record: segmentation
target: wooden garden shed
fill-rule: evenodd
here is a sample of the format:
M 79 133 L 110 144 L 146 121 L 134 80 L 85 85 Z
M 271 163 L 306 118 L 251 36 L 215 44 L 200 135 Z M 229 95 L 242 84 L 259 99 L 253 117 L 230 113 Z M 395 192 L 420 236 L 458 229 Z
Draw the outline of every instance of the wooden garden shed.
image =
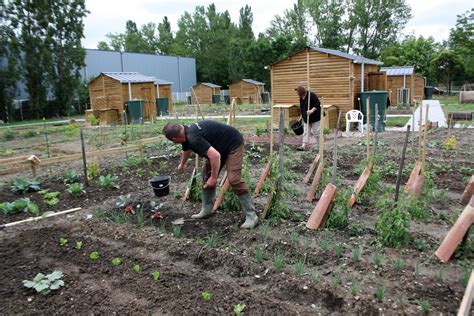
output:
M 249 79 L 243 79 L 239 81 L 229 85 L 229 91 L 230 99 L 237 98 L 240 102 L 245 103 L 255 103 L 262 104 L 262 99 L 261 95 L 264 91 L 264 83 L 255 80 Z
M 191 91 L 191 99 L 193 104 L 199 103 L 200 104 L 212 104 L 212 96 L 215 95 L 220 95 L 221 86 L 212 83 L 202 82 L 204 83 L 199 83 L 193 86 L 192 89 L 195 92 Z
M 324 105 L 334 105 L 344 113 L 350 110 L 359 108 L 357 99 L 362 91 L 369 90 L 369 73 L 377 74 L 378 66 L 381 62 L 331 49 L 308 47 L 300 51 L 270 65 L 271 81 L 271 96 L 274 104 L 299 104 L 299 99 L 294 88 L 299 85 L 308 87 L 308 80 L 310 89 L 323 99 Z M 376 80 L 372 80 L 373 84 L 378 84 L 383 78 L 383 74 Z
M 415 99 L 422 101 L 424 97 L 424 91 L 425 81 L 424 77 L 415 74 L 413 66 L 399 66 L 397 67 L 382 67 L 380 70 L 381 72 L 385 72 L 387 76 L 387 88 L 389 92 L 390 105 L 395 105 L 403 103 L 402 101 L 402 97 L 400 93 L 400 89 L 407 89 L 407 99 L 409 104 L 413 104 Z
M 89 83 L 89 89 L 91 109 L 94 113 L 99 112 L 105 112 L 110 113 L 106 116 L 112 121 L 113 114 L 109 114 L 115 112 L 119 121 L 123 122 L 123 112 L 125 108 L 125 103 L 130 100 L 141 99 L 144 101 L 144 111 L 143 116 L 144 120 L 151 120 L 156 117 L 156 91 L 155 84 L 156 78 L 140 74 L 137 72 L 103 72 Z
M 156 80 L 155 78 L 156 92 L 156 97 L 160 99 L 165 98 L 169 99 L 168 100 L 168 111 L 172 111 L 172 106 L 173 102 L 172 97 L 172 86 L 173 82 L 171 82 L 161 79 L 157 78 Z

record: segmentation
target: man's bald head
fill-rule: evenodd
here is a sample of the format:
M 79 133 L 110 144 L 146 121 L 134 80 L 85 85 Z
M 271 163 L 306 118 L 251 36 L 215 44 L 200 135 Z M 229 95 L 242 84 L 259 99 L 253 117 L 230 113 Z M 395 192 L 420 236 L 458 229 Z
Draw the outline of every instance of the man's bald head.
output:
M 168 140 L 172 141 L 175 143 L 183 143 L 185 140 L 184 130 L 184 126 L 180 124 L 171 123 L 167 123 L 163 128 L 162 132 Z

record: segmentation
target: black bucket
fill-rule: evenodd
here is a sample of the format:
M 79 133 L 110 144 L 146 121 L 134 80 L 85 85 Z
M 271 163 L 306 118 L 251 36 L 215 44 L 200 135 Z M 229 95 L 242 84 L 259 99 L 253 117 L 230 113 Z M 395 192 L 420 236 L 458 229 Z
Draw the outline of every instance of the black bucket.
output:
M 296 135 L 302 135 L 304 132 L 303 122 L 302 120 L 298 120 L 298 121 L 293 122 L 290 126 L 293 131 Z
M 160 197 L 165 196 L 169 194 L 169 186 L 171 179 L 171 177 L 167 176 L 157 176 L 148 181 L 153 189 L 155 196 Z

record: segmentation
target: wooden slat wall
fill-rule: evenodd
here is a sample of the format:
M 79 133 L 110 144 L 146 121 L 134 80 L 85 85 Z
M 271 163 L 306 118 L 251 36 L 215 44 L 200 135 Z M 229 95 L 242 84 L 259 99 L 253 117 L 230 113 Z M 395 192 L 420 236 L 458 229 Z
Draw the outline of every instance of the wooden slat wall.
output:
M 403 88 L 403 76 L 388 76 L 387 79 L 387 88 L 389 91 L 390 104 L 392 105 L 396 105 L 397 101 L 397 89 L 402 88 Z M 405 81 L 405 88 L 410 89 L 409 98 L 409 102 L 412 102 L 413 98 L 413 91 L 411 83 L 412 79 L 412 76 L 407 75 Z
M 229 85 L 229 92 L 230 98 L 238 98 L 241 102 L 246 103 L 262 103 L 261 96 L 262 91 L 263 93 L 263 87 L 246 82 L 242 80 L 240 81 Z
M 242 81 L 238 81 L 238 82 L 233 83 L 229 85 L 229 93 L 230 99 L 235 98 L 241 98 L 241 85 Z
M 162 98 L 168 98 L 169 105 L 168 110 L 171 111 L 172 111 L 172 102 L 173 104 L 172 95 L 172 85 L 170 84 L 168 85 L 159 85 L 159 97 Z
M 368 76 L 369 83 L 368 86 L 368 90 L 370 91 L 375 90 L 379 90 L 386 91 L 387 89 L 387 77 L 386 72 L 375 72 L 373 73 L 369 73 Z
M 200 105 L 207 104 L 212 104 L 212 97 L 213 93 L 218 94 L 220 94 L 220 88 L 216 88 L 214 89 L 209 87 L 202 84 L 198 84 L 194 86 L 193 87 L 194 91 L 198 99 Z M 192 103 L 195 104 L 197 103 L 194 95 L 191 90 L 192 99 Z
M 352 109 L 353 105 L 351 101 L 350 66 L 351 60 L 341 57 L 310 50 L 310 89 L 315 92 L 319 96 L 324 98 L 324 104 L 332 104 L 345 111 Z M 306 50 L 295 55 L 272 66 L 273 72 L 273 83 L 272 88 L 274 103 L 291 104 L 299 104 L 299 98 L 294 90 L 297 85 L 307 86 L 306 61 Z
M 423 100 L 424 98 L 424 90 L 425 82 L 424 77 L 417 75 L 415 75 L 414 86 L 414 98 L 419 100 Z

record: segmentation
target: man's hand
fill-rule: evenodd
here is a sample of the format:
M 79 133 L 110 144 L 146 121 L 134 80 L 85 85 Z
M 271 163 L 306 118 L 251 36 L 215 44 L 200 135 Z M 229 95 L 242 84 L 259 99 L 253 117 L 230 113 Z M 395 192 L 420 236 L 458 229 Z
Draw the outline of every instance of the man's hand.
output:
M 307 111 L 307 114 L 308 116 L 314 113 L 316 110 L 315 108 L 312 109 Z
M 205 185 L 204 186 L 205 189 L 208 189 L 215 188 L 217 183 L 217 178 L 211 176 L 207 181 Z
M 184 163 L 180 163 L 178 166 L 178 172 L 183 173 L 184 173 L 185 165 Z

